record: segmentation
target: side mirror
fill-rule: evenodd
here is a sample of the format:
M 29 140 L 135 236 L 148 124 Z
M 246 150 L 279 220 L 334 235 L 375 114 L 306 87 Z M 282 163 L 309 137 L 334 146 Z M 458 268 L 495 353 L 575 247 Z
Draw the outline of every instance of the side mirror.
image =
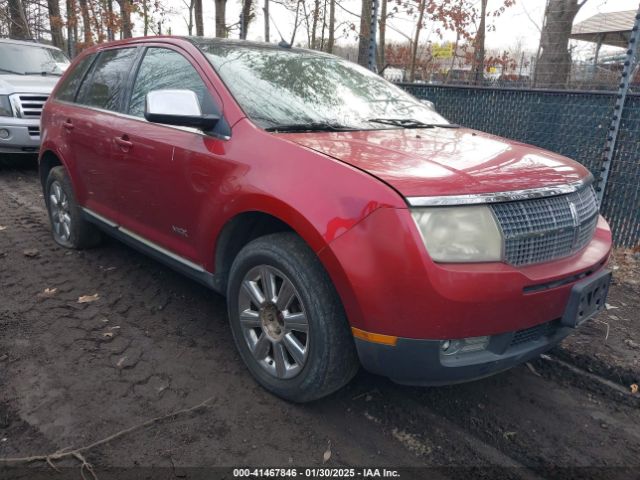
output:
M 206 130 L 212 129 L 221 118 L 216 115 L 209 115 L 203 114 L 201 108 L 197 95 L 192 90 L 179 90 L 158 90 L 150 91 L 146 97 L 144 117 L 150 122 L 179 126 L 185 126 L 199 128 Z
M 421 99 L 420 102 L 427 107 L 432 110 L 435 111 L 435 104 L 431 101 L 423 99 Z

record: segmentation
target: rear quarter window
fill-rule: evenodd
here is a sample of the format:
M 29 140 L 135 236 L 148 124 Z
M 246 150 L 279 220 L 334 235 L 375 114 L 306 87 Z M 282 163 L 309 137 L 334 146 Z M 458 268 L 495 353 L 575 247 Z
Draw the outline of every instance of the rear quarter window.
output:
M 95 63 L 92 72 L 81 86 L 77 101 L 81 104 L 107 110 L 119 111 L 121 102 L 121 94 L 126 87 L 126 81 L 133 64 L 137 51 L 135 47 L 109 50 L 101 52 Z
M 58 100 L 70 102 L 75 101 L 76 93 L 80 84 L 86 73 L 89 69 L 95 58 L 95 53 L 82 59 L 69 73 L 64 79 L 58 89 L 54 98 Z

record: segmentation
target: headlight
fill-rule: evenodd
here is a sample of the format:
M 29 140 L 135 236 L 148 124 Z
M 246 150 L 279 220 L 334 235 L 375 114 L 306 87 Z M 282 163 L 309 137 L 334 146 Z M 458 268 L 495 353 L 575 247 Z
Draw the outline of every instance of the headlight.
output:
M 502 235 L 490 208 L 486 206 L 460 206 L 458 207 L 443 207 L 421 208 L 412 209 L 412 215 L 422 235 L 423 240 L 429 254 L 435 262 L 483 262 L 500 261 L 502 257 Z
M 13 116 L 13 112 L 10 101 L 8 95 L 0 95 L 0 116 L 12 117 Z

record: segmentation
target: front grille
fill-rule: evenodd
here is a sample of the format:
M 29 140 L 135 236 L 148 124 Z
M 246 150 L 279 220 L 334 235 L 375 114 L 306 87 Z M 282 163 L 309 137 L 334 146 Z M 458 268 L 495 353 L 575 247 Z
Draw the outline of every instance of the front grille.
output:
M 557 331 L 560 326 L 559 320 L 556 320 L 518 331 L 515 333 L 510 345 L 512 347 L 536 341 L 543 337 L 552 336 Z
M 25 118 L 40 118 L 44 105 L 48 98 L 48 95 L 38 94 L 18 94 L 18 112 L 20 117 Z
M 595 192 L 592 186 L 585 186 L 579 190 L 569 194 L 537 199 L 492 204 L 492 208 L 503 232 L 505 245 L 504 257 L 508 263 L 518 266 L 545 262 L 572 255 L 586 246 L 593 237 L 598 219 L 598 207 Z
M 28 129 L 29 136 L 33 138 L 39 138 L 40 136 L 40 128 L 36 126 L 29 126 Z

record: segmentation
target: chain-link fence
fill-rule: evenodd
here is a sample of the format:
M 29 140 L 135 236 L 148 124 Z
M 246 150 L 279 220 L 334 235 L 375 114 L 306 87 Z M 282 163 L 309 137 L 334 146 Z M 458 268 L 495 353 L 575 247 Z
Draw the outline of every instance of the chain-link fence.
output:
M 538 146 L 567 156 L 584 164 L 594 175 L 602 212 L 611 224 L 616 245 L 632 247 L 640 243 L 640 64 L 637 60 L 640 40 L 640 10 L 597 15 L 571 28 L 572 17 L 563 19 L 563 10 L 554 11 L 563 4 L 574 4 L 573 0 L 548 0 L 545 24 L 538 53 L 524 69 L 522 65 L 504 63 L 502 73 L 492 80 L 485 75 L 473 75 L 473 69 L 462 73 L 456 70 L 454 62 L 444 78 L 399 84 L 416 97 L 432 101 L 443 115 L 455 123 Z M 595 56 L 587 62 L 573 60 L 569 43 L 569 30 L 573 39 L 592 43 Z M 560 48 L 555 42 L 563 31 L 565 42 Z M 603 57 L 602 45 L 615 49 Z

